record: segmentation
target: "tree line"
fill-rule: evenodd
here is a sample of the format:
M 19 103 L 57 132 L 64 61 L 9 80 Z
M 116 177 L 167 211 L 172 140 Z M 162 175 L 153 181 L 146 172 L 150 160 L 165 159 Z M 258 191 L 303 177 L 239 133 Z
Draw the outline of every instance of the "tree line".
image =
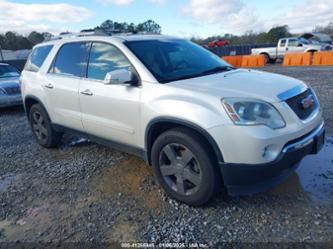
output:
M 257 33 L 249 31 L 242 35 L 225 34 L 218 36 L 213 36 L 206 38 L 201 38 L 193 37 L 191 40 L 201 45 L 206 45 L 211 41 L 218 39 L 228 39 L 232 45 L 254 45 L 275 44 L 280 38 L 292 36 L 298 36 L 295 34 L 291 34 L 287 25 L 272 27 L 268 32 L 263 32 Z M 162 30 L 159 24 L 152 20 L 148 20 L 142 23 L 137 24 L 124 22 L 117 22 L 110 20 L 106 20 L 102 24 L 90 29 L 86 29 L 81 31 L 93 31 L 102 32 L 109 35 L 115 33 L 138 33 L 143 32 L 160 34 Z M 13 50 L 30 49 L 35 45 L 54 36 L 47 32 L 41 33 L 34 31 L 26 36 L 10 31 L 9 31 L 4 34 L 0 34 L 0 48 L 4 49 Z M 333 21 L 326 26 L 318 26 L 312 31 L 329 34 L 333 39 Z
M 14 50 L 31 49 L 35 45 L 49 39 L 54 36 L 52 34 L 47 32 L 41 33 L 34 31 L 26 36 L 17 33 L 12 31 L 9 31 L 3 34 L 0 34 L 0 48 L 6 50 Z M 115 22 L 111 20 L 105 20 L 102 24 L 91 29 L 81 30 L 84 31 L 95 31 L 102 32 L 109 35 L 115 33 L 138 33 L 140 32 L 155 33 L 161 34 L 161 26 L 152 20 L 148 20 L 142 23 L 137 24 L 131 23 L 121 22 Z
M 124 22 L 115 22 L 111 20 L 106 20 L 100 25 L 92 29 L 88 30 L 82 30 L 85 31 L 94 31 L 101 32 L 105 33 L 109 35 L 116 33 L 134 33 L 134 34 L 142 32 L 158 34 L 160 34 L 162 30 L 161 31 L 161 27 L 159 24 L 152 20 L 148 20 L 142 23 L 137 24 Z
M 15 32 L 9 31 L 4 34 L 0 34 L 0 48 L 4 49 L 13 50 L 30 49 L 35 45 L 53 36 L 51 33 L 41 33 L 34 31 L 29 34 L 30 35 L 24 36 Z

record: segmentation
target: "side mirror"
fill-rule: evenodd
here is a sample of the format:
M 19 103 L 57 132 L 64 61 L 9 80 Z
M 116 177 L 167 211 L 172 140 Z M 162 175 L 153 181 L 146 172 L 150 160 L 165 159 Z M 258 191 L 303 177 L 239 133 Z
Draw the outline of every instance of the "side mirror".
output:
M 108 85 L 109 84 L 126 84 L 137 85 L 139 82 L 138 77 L 128 69 L 119 69 L 110 72 L 106 74 L 104 81 L 104 84 Z
M 304 44 L 300 43 L 299 42 L 298 47 L 303 47 L 303 45 Z

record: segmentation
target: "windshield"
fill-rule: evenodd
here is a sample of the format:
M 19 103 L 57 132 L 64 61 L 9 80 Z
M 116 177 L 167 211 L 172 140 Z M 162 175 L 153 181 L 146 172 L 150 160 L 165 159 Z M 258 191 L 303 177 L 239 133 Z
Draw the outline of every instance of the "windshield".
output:
M 167 83 L 173 81 L 203 76 L 233 69 L 232 67 L 214 54 L 199 46 L 189 41 L 174 39 L 168 40 L 156 40 L 130 41 L 125 43 L 130 50 L 135 54 L 154 76 L 160 83 Z
M 19 73 L 17 69 L 12 66 L 8 65 L 0 65 L 0 78 L 13 77 L 18 77 L 19 75 Z

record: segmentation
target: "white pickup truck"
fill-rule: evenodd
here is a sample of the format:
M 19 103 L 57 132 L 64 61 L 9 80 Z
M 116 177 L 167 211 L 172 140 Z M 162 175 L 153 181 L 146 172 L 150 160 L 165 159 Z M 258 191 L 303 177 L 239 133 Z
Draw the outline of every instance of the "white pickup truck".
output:
M 274 62 L 278 59 L 280 59 L 284 57 L 285 53 L 290 52 L 315 52 L 323 50 L 325 50 L 324 46 L 320 44 L 311 44 L 308 40 L 301 38 L 297 38 L 293 37 L 295 38 L 284 38 L 280 39 L 277 45 L 277 47 L 257 48 L 251 50 L 251 54 L 254 55 L 264 55 L 267 63 L 270 62 Z

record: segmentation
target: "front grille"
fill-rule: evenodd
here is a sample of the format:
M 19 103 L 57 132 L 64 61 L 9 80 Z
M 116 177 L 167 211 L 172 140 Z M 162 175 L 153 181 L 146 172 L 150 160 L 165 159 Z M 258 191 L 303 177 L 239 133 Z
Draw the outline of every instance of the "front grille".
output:
M 13 87 L 8 87 L 4 88 L 5 92 L 9 95 L 12 95 L 19 94 L 21 91 L 19 86 L 15 86 Z
M 287 100 L 286 101 L 286 102 L 289 106 L 301 120 L 305 120 L 306 119 L 313 113 L 316 108 L 318 104 L 315 96 L 311 89 L 309 87 L 309 89 L 302 93 L 298 95 Z M 312 98 L 309 96 L 312 95 L 313 97 L 314 103 L 305 109 L 303 105 L 302 102 L 302 101 L 308 98 Z

